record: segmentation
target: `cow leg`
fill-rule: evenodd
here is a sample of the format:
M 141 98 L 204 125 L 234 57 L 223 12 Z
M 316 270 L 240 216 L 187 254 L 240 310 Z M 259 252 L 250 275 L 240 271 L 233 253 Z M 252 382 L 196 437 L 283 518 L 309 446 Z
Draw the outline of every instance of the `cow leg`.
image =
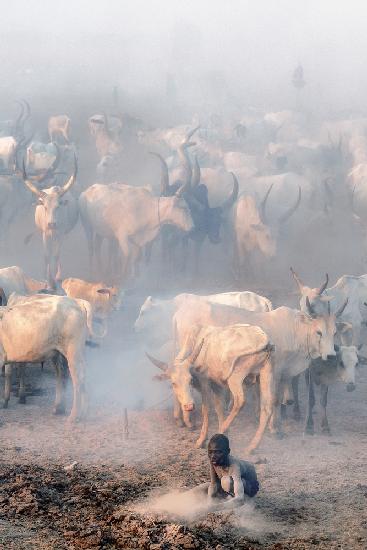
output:
M 212 392 L 212 396 L 214 407 L 218 420 L 218 427 L 219 431 L 220 429 L 223 424 L 225 420 L 224 409 L 224 397 L 223 393 L 224 392 L 219 389 L 215 388 Z
M 81 417 L 85 403 L 84 372 L 84 359 L 80 353 L 77 353 L 73 350 L 68 350 L 65 355 L 67 360 L 71 379 L 73 386 L 73 403 L 71 412 L 68 419 L 69 424 L 77 421 Z
M 229 414 L 219 430 L 221 433 L 225 433 L 229 428 L 234 419 L 242 408 L 245 402 L 245 396 L 244 391 L 243 382 L 245 375 L 242 371 L 234 374 L 227 379 L 228 387 L 233 397 L 233 405 L 231 410 Z
M 296 376 L 292 377 L 292 382 L 291 380 L 292 385 L 294 404 L 293 408 L 294 420 L 299 421 L 301 420 L 299 401 L 299 375 Z
M 328 435 L 332 434 L 328 423 L 327 414 L 327 406 L 328 390 L 328 386 L 325 384 L 321 384 L 321 395 L 320 402 L 322 414 L 321 423 L 322 433 Z
M 83 225 L 87 241 L 88 253 L 89 263 L 89 267 L 90 273 L 93 273 L 94 263 L 94 238 L 93 231 L 89 225 L 87 223 L 82 223 Z M 83 218 L 82 221 L 83 222 Z
M 199 265 L 201 254 L 203 244 L 204 242 L 205 236 L 204 234 L 204 238 L 201 238 L 201 239 L 194 242 L 194 277 L 197 277 L 199 274 Z
M 260 416 L 261 401 L 260 390 L 260 385 L 258 380 L 252 385 L 253 395 L 253 402 L 254 416 L 256 420 L 259 420 Z
M 65 389 L 66 383 L 64 370 L 64 366 L 63 364 L 65 360 L 61 354 L 59 354 L 54 359 L 55 363 L 56 375 L 56 390 L 55 401 L 54 405 L 53 414 L 58 415 L 65 415 Z
M 237 239 L 235 239 L 233 245 L 233 254 L 232 267 L 232 271 L 235 281 L 239 281 L 241 273 L 240 271 L 239 254 Z
M 314 435 L 313 409 L 315 404 L 315 400 L 314 387 L 313 381 L 312 372 L 310 368 L 308 368 L 305 373 L 306 382 L 308 389 L 308 400 L 307 415 L 304 433 L 308 435 Z
M 152 241 L 146 244 L 144 252 L 145 265 L 148 265 L 151 261 L 152 252 L 154 241 L 153 239 Z
M 210 391 L 208 382 L 204 380 L 199 381 L 200 390 L 202 397 L 202 424 L 200 434 L 195 444 L 196 447 L 199 448 L 203 447 L 208 435 L 209 419 L 209 391 Z
M 20 364 L 16 366 L 19 374 L 19 385 L 18 402 L 21 404 L 26 404 L 26 399 L 25 378 L 25 371 L 26 365 L 24 364 Z
M 277 379 L 275 382 L 275 402 L 272 414 L 270 419 L 269 426 L 270 431 L 276 438 L 281 439 L 284 437 L 284 433 L 282 430 L 282 421 L 280 413 L 279 415 L 280 409 L 281 399 L 283 399 L 284 391 L 285 386 L 283 381 Z
M 102 264 L 101 250 L 102 244 L 102 238 L 100 235 L 96 234 L 94 240 L 94 249 L 96 264 L 96 269 L 99 276 L 104 277 L 105 274 L 103 273 Z
M 185 425 L 183 421 L 182 415 L 182 411 L 181 406 L 178 400 L 175 395 L 173 395 L 173 399 L 174 413 L 173 411 L 175 421 L 178 427 L 184 427 Z
M 182 252 L 181 256 L 182 260 L 180 268 L 182 270 L 183 274 L 186 270 L 189 254 L 188 255 L 189 249 L 189 240 L 187 236 L 186 236 L 182 238 Z
M 252 453 L 258 446 L 263 436 L 264 432 L 273 412 L 275 404 L 275 391 L 273 371 L 273 366 L 271 360 L 266 360 L 262 369 L 261 369 L 259 382 L 260 386 L 261 405 L 260 412 L 260 419 L 258 428 L 253 438 L 247 448 L 247 453 Z
M 282 422 L 287 420 L 288 416 L 287 415 L 287 405 L 283 403 L 281 403 L 280 408 L 280 414 L 281 420 Z
M 9 402 L 11 389 L 12 373 L 12 365 L 10 364 L 6 364 L 5 367 L 5 373 L 4 394 L 4 403 L 3 408 L 8 408 L 8 404 Z

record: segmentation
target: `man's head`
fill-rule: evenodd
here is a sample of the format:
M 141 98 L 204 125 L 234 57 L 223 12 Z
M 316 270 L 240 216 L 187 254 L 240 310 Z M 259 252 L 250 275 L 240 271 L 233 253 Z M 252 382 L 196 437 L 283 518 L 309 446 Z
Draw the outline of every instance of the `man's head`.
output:
M 214 466 L 226 466 L 228 463 L 228 457 L 230 453 L 229 440 L 225 435 L 221 434 L 215 434 L 210 440 L 208 444 L 208 454 L 210 462 Z

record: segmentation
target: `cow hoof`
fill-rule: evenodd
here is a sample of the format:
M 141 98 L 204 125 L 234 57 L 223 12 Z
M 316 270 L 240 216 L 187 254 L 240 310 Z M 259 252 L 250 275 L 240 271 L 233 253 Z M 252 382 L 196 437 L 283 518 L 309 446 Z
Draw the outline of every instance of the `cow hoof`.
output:
M 206 440 L 198 440 L 195 445 L 196 448 L 204 448 L 205 446 L 205 444 Z
M 183 421 L 181 420 L 176 420 L 176 423 L 177 427 L 181 428 L 185 427 L 185 425 Z
M 19 396 L 18 403 L 21 404 L 26 404 L 26 396 L 21 396 L 20 398 Z
M 53 413 L 55 415 L 65 415 L 65 407 L 59 406 L 55 407 L 54 406 Z
M 327 435 L 327 436 L 331 435 L 331 431 L 329 427 L 323 427 L 322 429 L 322 433 L 323 435 Z
M 3 407 L 5 409 L 9 408 L 8 407 L 8 402 L 4 402 Z
M 314 428 L 312 427 L 306 427 L 306 428 L 304 432 L 305 435 L 309 436 L 313 436 L 314 434 Z

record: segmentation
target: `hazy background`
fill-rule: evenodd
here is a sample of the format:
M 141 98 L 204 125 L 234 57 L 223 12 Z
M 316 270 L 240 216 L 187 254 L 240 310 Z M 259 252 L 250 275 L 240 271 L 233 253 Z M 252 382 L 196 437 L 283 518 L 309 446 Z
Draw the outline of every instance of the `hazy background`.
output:
M 145 109 L 158 108 L 156 101 L 167 94 L 167 74 L 172 75 L 179 100 L 200 107 L 209 103 L 219 107 L 231 100 L 231 109 L 241 109 L 242 105 L 279 108 L 292 106 L 294 91 L 290 84 L 291 73 L 298 61 L 303 64 L 307 83 L 305 95 L 313 109 L 361 109 L 366 92 L 367 39 L 365 24 L 367 13 L 367 4 L 362 0 L 310 0 L 306 1 L 280 0 L 181 1 L 177 0 L 110 0 L 103 2 L 91 0 L 52 2 L 45 0 L 16 0 L 12 2 L 0 2 L 3 8 L 0 23 L 1 94 L 5 101 L 19 95 L 31 98 L 35 94 L 82 95 L 86 98 L 102 93 L 106 93 L 106 100 L 111 97 L 113 86 L 118 85 L 123 100 L 133 108 L 138 98 L 146 98 Z

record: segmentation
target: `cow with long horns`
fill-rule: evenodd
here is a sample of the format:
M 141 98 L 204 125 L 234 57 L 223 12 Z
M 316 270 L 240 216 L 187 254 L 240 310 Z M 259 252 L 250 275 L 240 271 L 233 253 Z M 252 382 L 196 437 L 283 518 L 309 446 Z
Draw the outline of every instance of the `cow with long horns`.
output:
M 76 180 L 77 168 L 77 160 L 74 156 L 74 172 L 69 178 L 63 186 L 54 186 L 40 190 L 26 174 L 25 168 L 23 163 L 23 179 L 25 184 L 32 193 L 37 197 L 38 201 L 35 212 L 35 223 L 38 229 L 42 234 L 47 280 L 49 285 L 53 286 L 56 280 L 61 280 L 61 276 L 60 253 L 62 242 L 66 234 L 72 230 L 76 224 L 78 219 L 78 207 L 77 200 L 69 192 Z
M 271 184 L 261 203 L 259 209 L 253 196 L 247 195 L 241 196 L 238 200 L 235 208 L 233 221 L 235 241 L 234 254 L 234 268 L 236 276 L 240 277 L 246 262 L 251 261 L 251 255 L 255 250 L 259 250 L 265 257 L 270 258 L 274 257 L 276 253 L 278 239 L 281 228 L 291 217 L 296 211 L 301 201 L 301 187 L 298 188 L 298 195 L 294 204 L 285 212 L 279 218 L 276 223 L 270 223 L 267 216 L 266 207 L 267 201 L 273 186 Z
M 202 247 L 206 237 L 212 244 L 217 244 L 221 241 L 220 232 L 224 219 L 237 199 L 238 195 L 238 182 L 236 177 L 233 173 L 233 189 L 229 196 L 224 201 L 222 205 L 215 207 L 210 207 L 207 186 L 200 182 L 201 178 L 200 166 L 196 156 L 193 167 L 187 149 L 196 144 L 189 140 L 199 128 L 196 128 L 187 133 L 178 149 L 178 153 L 181 163 L 180 174 L 182 178 L 170 185 L 168 168 L 166 162 L 160 154 L 152 153 L 160 159 L 162 172 L 161 179 L 161 196 L 168 196 L 176 191 L 181 186 L 185 186 L 184 197 L 189 206 L 194 223 L 193 230 L 184 235 L 177 230 L 167 227 L 162 236 L 163 242 L 163 254 L 171 266 L 173 262 L 173 251 L 181 241 L 184 248 L 183 266 L 186 267 L 188 256 L 188 244 L 191 239 L 195 244 L 194 271 L 198 272 Z
M 146 188 L 137 188 L 124 184 L 115 183 L 107 185 L 94 184 L 80 195 L 79 204 L 81 218 L 87 237 L 91 267 L 92 269 L 94 257 L 100 248 L 101 240 L 105 238 L 112 242 L 117 240 L 122 256 L 122 269 L 119 277 L 121 283 L 132 273 L 141 254 L 142 248 L 156 238 L 162 227 L 166 224 L 177 225 L 182 231 L 190 231 L 193 227 L 193 221 L 188 207 L 182 196 L 186 187 L 180 188 L 175 195 L 168 197 L 155 197 Z

